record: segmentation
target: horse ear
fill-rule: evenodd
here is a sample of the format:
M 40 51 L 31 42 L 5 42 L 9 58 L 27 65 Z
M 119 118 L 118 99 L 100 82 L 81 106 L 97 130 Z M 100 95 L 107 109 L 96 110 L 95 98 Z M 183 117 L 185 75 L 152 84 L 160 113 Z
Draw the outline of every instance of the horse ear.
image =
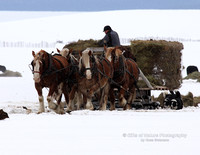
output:
M 90 55 L 91 57 L 92 53 L 91 49 L 88 53 L 89 57 Z
M 60 53 L 60 50 L 57 48 L 56 48 L 58 53 Z
M 69 53 L 70 55 L 73 51 L 73 49 L 69 49 Z
M 104 44 L 104 51 L 107 51 L 107 48 Z
M 33 57 L 35 57 L 35 52 L 33 50 L 32 53 Z
M 79 56 L 82 57 L 82 51 L 79 51 Z

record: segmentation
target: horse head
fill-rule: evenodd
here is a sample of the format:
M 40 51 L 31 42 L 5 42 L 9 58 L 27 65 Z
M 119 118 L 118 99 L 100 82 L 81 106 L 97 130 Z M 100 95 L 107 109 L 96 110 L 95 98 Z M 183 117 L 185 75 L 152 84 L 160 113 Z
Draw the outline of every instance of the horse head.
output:
M 119 47 L 115 47 L 114 51 L 115 61 L 119 61 L 120 57 L 123 57 L 123 53 L 121 49 Z
M 108 47 L 108 49 L 105 45 L 104 48 L 105 54 L 105 58 L 107 58 L 111 63 L 113 59 L 114 61 L 114 52 L 115 48 L 113 47 Z
M 41 79 L 41 76 L 44 70 L 45 66 L 45 61 L 46 61 L 45 59 L 47 58 L 47 54 L 44 50 L 40 50 L 36 55 L 34 51 L 32 51 L 33 59 L 32 64 L 31 62 L 33 69 L 33 78 L 36 83 L 39 83 Z
M 73 49 L 64 48 L 60 51 L 58 48 L 57 51 L 58 53 L 67 59 L 69 63 L 72 61 L 72 63 L 76 63 L 79 61 L 74 57 L 76 56 L 72 55 Z
M 83 52 L 79 52 L 80 59 L 79 60 L 79 72 L 83 75 L 85 75 L 87 79 L 91 79 L 92 77 L 93 72 L 94 72 L 96 61 L 92 51 L 88 49 L 84 50 Z
M 114 76 L 117 77 L 123 75 L 124 75 L 125 71 L 125 56 L 124 58 L 122 50 L 118 47 L 110 47 L 106 49 L 106 51 L 105 55 L 110 55 L 111 59 L 111 64 L 113 65 L 114 71 Z
M 61 55 L 66 58 L 71 54 L 71 52 L 68 48 L 64 48 L 60 51 L 57 47 L 57 52 Z

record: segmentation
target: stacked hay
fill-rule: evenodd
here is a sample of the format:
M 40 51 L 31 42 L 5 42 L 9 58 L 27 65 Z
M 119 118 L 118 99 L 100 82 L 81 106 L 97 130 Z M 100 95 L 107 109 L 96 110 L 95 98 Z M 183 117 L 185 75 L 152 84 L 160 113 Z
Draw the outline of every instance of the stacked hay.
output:
M 137 60 L 138 65 L 150 82 L 156 85 L 165 86 L 169 88 L 171 90 L 179 88 L 182 81 L 181 72 L 181 58 L 182 54 L 181 51 L 183 48 L 183 44 L 178 42 L 171 42 L 162 40 L 158 41 L 154 40 L 149 40 L 145 41 L 139 40 L 133 40 L 135 41 L 131 41 L 131 49 Z
M 72 42 L 64 46 L 63 48 L 73 49 L 74 52 L 77 52 L 82 51 L 89 47 L 99 47 L 98 42 L 100 41 L 91 39 L 89 40 L 79 40 L 76 42 Z

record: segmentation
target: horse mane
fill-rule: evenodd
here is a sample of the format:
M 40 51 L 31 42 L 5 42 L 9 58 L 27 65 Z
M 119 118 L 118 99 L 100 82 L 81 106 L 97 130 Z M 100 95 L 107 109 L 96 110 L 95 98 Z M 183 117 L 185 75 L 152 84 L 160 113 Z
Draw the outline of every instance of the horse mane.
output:
M 47 52 L 41 49 L 40 51 L 35 54 L 34 59 L 34 60 L 41 59 L 43 56 L 49 54 Z
M 109 48 L 106 48 L 105 54 L 105 58 L 107 58 L 111 63 L 112 57 L 112 51 L 116 48 L 112 47 L 107 47 Z
M 81 68 L 82 67 L 82 63 L 89 62 L 88 58 L 89 59 L 89 52 L 91 52 L 91 54 L 93 54 L 93 51 L 91 51 L 90 49 L 86 49 L 83 52 L 81 52 L 81 56 L 80 59 L 82 59 L 79 61 L 79 68 Z M 81 62 L 83 62 L 81 63 Z M 88 56 L 87 56 L 88 55 Z

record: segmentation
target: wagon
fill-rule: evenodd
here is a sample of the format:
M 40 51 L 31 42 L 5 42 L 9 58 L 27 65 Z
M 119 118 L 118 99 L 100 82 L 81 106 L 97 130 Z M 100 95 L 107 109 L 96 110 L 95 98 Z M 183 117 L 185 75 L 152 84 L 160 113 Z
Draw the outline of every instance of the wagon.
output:
M 139 80 L 143 80 L 146 83 L 147 87 L 138 88 L 136 91 L 136 98 L 134 102 L 132 103 L 132 107 L 136 109 L 155 109 L 160 107 L 160 103 L 152 100 L 151 93 L 152 90 L 161 90 L 165 91 L 169 89 L 168 88 L 163 86 L 157 86 L 153 87 L 145 76 L 141 70 L 140 69 Z M 94 55 L 98 56 L 96 57 L 101 57 L 104 51 L 104 48 L 102 47 L 89 47 L 88 49 L 92 50 Z M 116 106 L 119 105 L 117 104 L 118 100 L 116 98 Z M 92 101 L 95 102 L 95 99 Z M 78 53 L 74 53 L 75 55 Z M 117 91 L 116 92 L 117 94 Z

